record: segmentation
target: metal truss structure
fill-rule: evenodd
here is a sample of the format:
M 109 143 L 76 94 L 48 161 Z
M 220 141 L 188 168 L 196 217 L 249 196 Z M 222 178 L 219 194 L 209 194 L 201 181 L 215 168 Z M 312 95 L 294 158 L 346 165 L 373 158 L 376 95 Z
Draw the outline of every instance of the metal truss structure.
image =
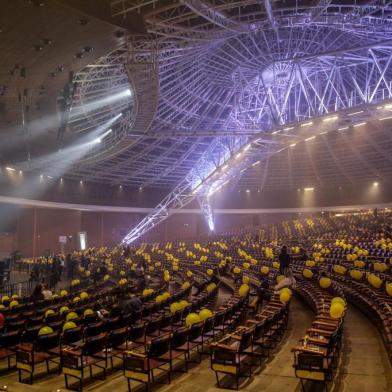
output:
M 365 124 L 383 136 L 386 146 L 391 144 L 391 137 L 382 130 L 380 119 L 388 118 L 389 107 L 385 106 L 392 97 L 392 35 L 391 2 L 384 0 L 362 1 L 343 1 L 177 0 L 111 0 L 112 16 L 137 13 L 144 19 L 147 35 L 130 36 L 125 46 L 103 57 L 76 76 L 80 79 L 79 96 L 90 95 L 93 100 L 115 80 L 124 87 L 129 79 L 134 96 L 127 115 L 121 118 L 114 136 L 81 166 L 72 171 L 71 176 L 82 180 L 148 187 L 171 187 L 171 191 L 152 213 L 140 222 L 123 241 L 129 244 L 170 215 L 171 209 L 183 207 L 193 200 L 199 200 L 210 228 L 213 228 L 213 213 L 209 199 L 224 186 L 248 178 L 246 186 L 264 187 L 271 183 L 265 171 L 250 178 L 243 175 L 273 164 L 275 157 L 287 157 L 287 171 L 292 172 L 292 158 L 297 150 L 301 156 L 308 156 L 309 176 L 299 182 L 308 183 L 316 178 L 322 183 L 335 182 L 335 172 L 355 183 L 360 175 L 384 178 L 389 172 L 381 163 L 387 155 L 375 140 L 366 144 L 372 148 L 372 159 L 364 158 L 342 131 L 346 129 L 358 129 Z M 328 168 L 331 161 L 335 169 L 323 169 L 313 160 L 308 142 L 313 141 L 327 151 L 323 161 Z M 97 113 L 76 120 L 75 127 L 82 129 L 96 123 L 104 113 Z M 338 157 L 328 137 L 333 132 L 346 148 Z M 345 163 L 340 156 L 351 153 L 355 159 Z M 287 183 L 291 188 L 299 183 L 290 179 Z M 358 174 L 352 163 L 359 164 Z

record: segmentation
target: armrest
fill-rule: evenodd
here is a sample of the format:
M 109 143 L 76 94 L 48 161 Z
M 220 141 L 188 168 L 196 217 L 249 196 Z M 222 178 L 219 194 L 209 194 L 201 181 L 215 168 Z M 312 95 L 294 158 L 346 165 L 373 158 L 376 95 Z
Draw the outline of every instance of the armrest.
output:
M 145 358 L 148 356 L 145 354 L 133 351 L 124 351 L 124 354 L 128 356 L 131 356 L 141 358 Z
M 82 352 L 80 351 L 82 350 L 75 350 L 67 347 L 67 348 L 62 349 L 62 351 L 68 354 L 70 354 L 76 356 L 80 356 Z
M 328 345 L 328 341 L 324 341 L 320 339 L 309 337 L 308 338 L 308 342 L 318 345 L 324 346 Z M 302 342 L 306 339 L 302 338 L 301 337 L 300 342 Z
M 333 323 L 337 324 L 338 322 L 339 321 L 330 317 L 324 316 L 317 316 L 315 319 L 315 321 L 322 320 L 327 320 L 325 321 Z
M 334 331 L 330 331 L 316 328 L 309 328 L 308 330 L 307 328 L 307 333 L 316 333 L 320 335 L 324 335 L 323 336 L 327 335 L 327 336 L 332 334 L 333 332 Z
M 320 321 L 315 320 L 314 322 L 313 320 L 313 324 L 318 324 L 324 326 L 328 326 L 334 328 L 336 328 L 337 325 L 334 323 L 332 323 Z
M 210 346 L 210 347 L 217 348 L 225 349 L 226 350 L 235 352 L 238 351 L 237 347 L 234 347 L 226 344 L 218 343 L 212 343 Z

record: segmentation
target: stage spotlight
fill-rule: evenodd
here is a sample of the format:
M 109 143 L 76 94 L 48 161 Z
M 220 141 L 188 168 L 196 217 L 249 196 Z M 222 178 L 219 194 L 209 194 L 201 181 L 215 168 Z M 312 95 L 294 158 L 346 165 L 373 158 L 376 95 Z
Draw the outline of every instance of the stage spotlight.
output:
M 374 182 L 373 185 L 374 187 L 378 187 L 379 186 L 379 182 Z
M 304 191 L 314 191 L 314 187 L 306 187 L 305 186 Z
M 131 90 L 130 89 L 126 89 L 125 93 L 127 94 L 125 95 L 131 96 L 132 94 Z
M 7 166 L 6 169 L 8 171 L 14 172 L 16 170 L 14 168 Z

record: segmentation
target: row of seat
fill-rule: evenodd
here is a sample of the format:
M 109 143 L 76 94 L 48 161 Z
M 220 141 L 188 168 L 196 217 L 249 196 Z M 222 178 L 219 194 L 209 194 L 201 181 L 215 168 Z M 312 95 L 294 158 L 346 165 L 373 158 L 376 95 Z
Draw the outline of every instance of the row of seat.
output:
M 289 311 L 289 302 L 285 303 L 280 302 L 277 297 L 273 297 L 269 303 L 258 313 L 251 319 L 248 319 L 233 332 L 225 335 L 218 341 L 211 345 L 210 364 L 211 368 L 215 373 L 218 387 L 221 387 L 222 381 L 219 376 L 221 374 L 234 376 L 235 380 L 236 389 L 239 390 L 239 381 L 241 376 L 251 377 L 253 367 L 259 367 L 264 359 L 269 357 L 271 351 L 282 338 L 287 327 Z
M 306 330 L 306 334 L 292 350 L 294 354 L 294 365 L 295 374 L 300 380 L 303 392 L 305 391 L 304 380 L 308 380 L 312 382 L 321 382 L 327 390 L 327 383 L 333 380 L 333 377 L 337 368 L 341 349 L 343 329 L 343 325 L 345 312 L 337 319 L 331 317 L 329 311 L 331 305 L 332 295 L 337 295 L 344 300 L 343 292 L 340 287 L 334 283 L 328 290 L 320 288 L 317 282 L 312 282 L 304 279 L 297 275 L 297 286 L 296 290 L 305 300 L 315 312 L 311 327 Z
M 366 314 L 371 321 L 375 324 L 382 335 L 387 352 L 392 363 L 392 298 L 381 289 L 377 289 L 369 285 L 367 281 L 354 281 L 347 277 L 336 274 L 334 278 L 342 287 L 348 300 L 358 306 L 360 310 Z

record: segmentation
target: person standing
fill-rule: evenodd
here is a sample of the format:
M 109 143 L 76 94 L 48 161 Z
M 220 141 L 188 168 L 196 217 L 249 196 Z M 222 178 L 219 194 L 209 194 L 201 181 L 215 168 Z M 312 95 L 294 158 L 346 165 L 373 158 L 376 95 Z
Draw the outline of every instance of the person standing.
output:
M 281 251 L 279 255 L 280 269 L 280 274 L 286 276 L 286 272 L 290 267 L 291 260 L 290 256 L 287 251 L 287 247 L 284 245 L 281 249 Z

